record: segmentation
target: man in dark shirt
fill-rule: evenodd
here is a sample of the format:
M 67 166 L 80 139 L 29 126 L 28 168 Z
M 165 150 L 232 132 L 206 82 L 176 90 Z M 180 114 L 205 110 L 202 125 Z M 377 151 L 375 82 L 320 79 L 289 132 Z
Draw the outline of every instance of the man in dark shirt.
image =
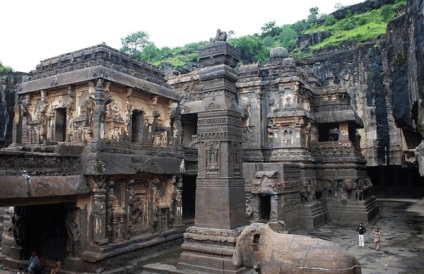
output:
M 364 247 L 364 235 L 366 231 L 366 230 L 362 223 L 360 223 L 357 229 L 357 230 L 359 237 L 359 245 L 360 247 Z

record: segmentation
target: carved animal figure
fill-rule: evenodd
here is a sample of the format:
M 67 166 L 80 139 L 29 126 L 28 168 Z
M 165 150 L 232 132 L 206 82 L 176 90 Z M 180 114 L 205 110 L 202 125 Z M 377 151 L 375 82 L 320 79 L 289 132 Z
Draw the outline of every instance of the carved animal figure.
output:
M 273 273 L 278 274 L 289 273 L 293 274 L 308 273 L 343 274 L 358 274 L 362 273 L 360 264 L 356 258 L 337 245 L 331 242 L 306 236 L 286 234 L 280 234 L 272 230 L 268 224 L 255 223 L 245 227 L 241 234 L 237 240 L 236 247 L 233 257 L 233 263 L 237 266 L 243 266 L 256 269 L 261 273 Z

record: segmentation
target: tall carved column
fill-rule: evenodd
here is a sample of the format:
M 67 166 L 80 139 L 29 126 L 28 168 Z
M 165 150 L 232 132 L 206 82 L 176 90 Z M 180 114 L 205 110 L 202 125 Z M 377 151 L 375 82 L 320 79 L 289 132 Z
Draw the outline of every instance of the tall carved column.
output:
M 278 221 L 279 213 L 279 199 L 278 194 L 274 194 L 276 195 L 271 196 L 271 208 L 270 217 L 270 221 L 274 222 Z
M 94 191 L 94 200 L 93 213 L 94 217 L 93 220 L 94 224 L 93 238 L 94 242 L 98 245 L 103 245 L 108 243 L 107 235 L 106 220 L 106 189 L 98 189 Z
M 96 142 L 100 140 L 105 138 L 105 99 L 106 101 L 105 95 L 105 91 L 103 85 L 103 79 L 98 79 L 94 96 L 94 100 L 95 104 L 93 119 L 93 142 Z
M 235 82 L 238 78 L 237 73 L 233 68 L 238 61 L 236 50 L 224 41 L 218 40 L 199 51 L 199 61 L 204 68 L 200 70 L 200 76 L 203 86 L 203 112 L 198 113 L 198 172 L 196 194 L 196 205 L 195 226 L 188 229 L 184 236 L 185 240 L 179 264 L 180 268 L 203 273 L 242 273 L 243 269 L 233 265 L 232 260 L 236 240 L 240 232 L 239 228 L 247 224 L 245 209 L 245 189 L 241 166 L 241 147 L 242 137 L 241 116 L 237 107 L 237 98 Z

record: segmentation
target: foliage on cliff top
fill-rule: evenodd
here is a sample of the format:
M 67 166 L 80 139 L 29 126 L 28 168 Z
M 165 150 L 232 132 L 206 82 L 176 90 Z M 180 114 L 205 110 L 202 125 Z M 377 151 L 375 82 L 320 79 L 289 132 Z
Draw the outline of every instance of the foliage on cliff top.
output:
M 310 8 L 309 18 L 278 27 L 274 21 L 264 24 L 260 33 L 234 38 L 234 31 L 228 31 L 228 42 L 240 51 L 241 59 L 243 63 L 263 62 L 267 60 L 271 49 L 277 47 L 285 47 L 289 52 L 291 56 L 304 57 L 310 56 L 316 52 L 331 48 L 341 48 L 348 43 L 371 41 L 377 39 L 386 33 L 387 23 L 394 19 L 397 11 L 406 4 L 406 0 L 394 0 L 394 4 L 386 4 L 377 9 L 358 14 L 352 14 L 349 7 L 335 6 L 336 10 L 345 10 L 345 18 L 338 20 L 332 15 L 319 14 L 317 7 Z M 190 70 L 191 66 L 196 66 L 198 49 L 207 45 L 207 41 L 196 42 L 188 44 L 182 47 L 171 48 L 167 47 L 158 48 L 152 43 L 148 41 L 149 35 L 145 32 L 140 31 L 121 39 L 123 46 L 121 50 L 125 52 L 129 49 L 131 54 L 138 56 L 143 60 L 158 66 L 171 66 L 183 70 Z M 319 43 L 309 47 L 302 48 L 297 45 L 298 38 L 303 35 L 327 30 L 331 35 Z M 142 41 L 142 47 L 138 47 L 138 41 Z M 137 48 L 137 52 L 130 49 L 131 48 Z
M 346 43 L 372 41 L 386 34 L 387 24 L 395 18 L 397 10 L 406 3 L 406 0 L 396 0 L 394 4 L 387 4 L 382 6 L 378 9 L 373 10 L 360 14 L 350 14 L 348 8 L 348 13 L 346 17 L 338 21 L 333 19 L 332 15 L 324 15 L 321 21 L 323 24 L 315 24 L 303 33 L 311 33 L 323 31 L 328 31 L 332 33 L 332 35 L 318 44 L 314 45 L 309 48 L 312 52 L 323 50 L 330 47 L 335 48 L 339 48 Z
M 1 61 L 0 59 L 0 74 L 5 74 L 9 73 L 13 71 L 11 67 L 7 66 L 4 66 Z

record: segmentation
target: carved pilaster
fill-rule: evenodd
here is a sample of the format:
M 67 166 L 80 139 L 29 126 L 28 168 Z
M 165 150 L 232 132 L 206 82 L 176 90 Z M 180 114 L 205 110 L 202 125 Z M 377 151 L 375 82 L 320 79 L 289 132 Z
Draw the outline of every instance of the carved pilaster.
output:
M 94 191 L 93 219 L 93 240 L 95 244 L 100 245 L 104 245 L 108 243 L 108 240 L 106 235 L 107 231 L 106 224 L 106 189 L 98 189 Z
M 66 127 L 67 125 L 66 134 L 67 132 L 65 141 L 67 142 L 74 141 L 75 136 L 74 135 L 74 127 L 73 125 L 74 121 L 74 117 L 73 117 L 75 109 L 74 103 L 75 99 L 75 91 L 73 86 L 72 85 L 68 85 L 68 91 L 69 101 L 67 105 L 66 106 Z
M 103 85 L 103 79 L 98 79 L 96 87 L 96 90 L 94 94 L 94 101 L 95 103 L 93 119 L 93 142 L 96 142 L 105 138 L 105 102 L 106 98 L 105 97 L 105 93 Z
M 67 250 L 69 253 L 71 257 L 79 257 L 80 251 L 81 226 L 80 210 L 77 208 L 71 208 L 68 212 L 65 222 L 66 222 L 66 228 L 68 236 L 67 241 Z
M 279 208 L 279 198 L 277 194 L 276 194 L 271 197 L 271 208 L 270 217 L 270 221 L 278 221 L 280 211 Z

